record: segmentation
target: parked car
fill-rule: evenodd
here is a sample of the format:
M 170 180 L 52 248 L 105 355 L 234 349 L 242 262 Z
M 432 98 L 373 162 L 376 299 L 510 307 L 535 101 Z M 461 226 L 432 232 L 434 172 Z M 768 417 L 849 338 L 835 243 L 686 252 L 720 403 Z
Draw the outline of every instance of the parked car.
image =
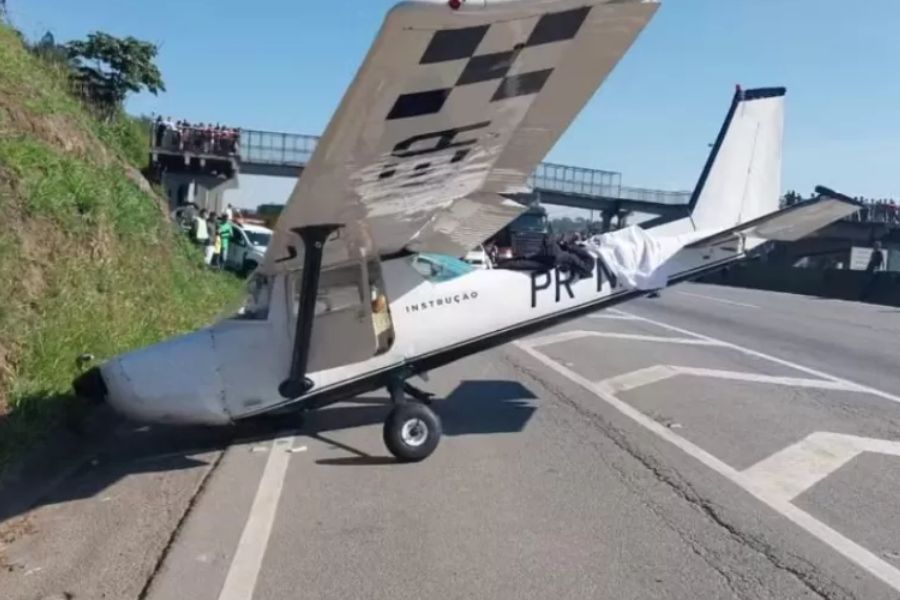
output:
M 185 232 L 189 232 L 192 228 L 194 216 L 199 213 L 199 210 L 195 204 L 184 204 L 179 206 L 170 212 L 170 218 L 179 228 Z
M 262 261 L 273 234 L 272 230 L 258 225 L 246 224 L 241 225 L 233 224 L 233 235 L 226 259 L 226 267 L 244 274 L 250 274 Z
M 483 245 L 479 245 L 478 247 L 468 252 L 464 257 L 464 261 L 470 264 L 477 269 L 490 269 L 494 267 L 488 253 Z

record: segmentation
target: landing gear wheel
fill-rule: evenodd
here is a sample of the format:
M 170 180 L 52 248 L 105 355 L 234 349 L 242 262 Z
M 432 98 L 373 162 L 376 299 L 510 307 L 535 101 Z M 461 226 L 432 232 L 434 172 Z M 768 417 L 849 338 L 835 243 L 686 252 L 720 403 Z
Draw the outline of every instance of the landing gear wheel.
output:
M 442 433 L 440 419 L 429 407 L 419 403 L 403 403 L 397 405 L 389 414 L 384 425 L 383 434 L 385 445 L 392 455 L 402 462 L 417 462 L 423 460 L 432 454 L 437 447 Z

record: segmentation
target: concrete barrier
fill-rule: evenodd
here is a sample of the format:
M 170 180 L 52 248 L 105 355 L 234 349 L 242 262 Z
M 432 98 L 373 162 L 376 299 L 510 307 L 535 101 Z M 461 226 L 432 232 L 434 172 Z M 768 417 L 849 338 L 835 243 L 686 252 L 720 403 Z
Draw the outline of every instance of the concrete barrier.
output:
M 872 303 L 896 306 L 900 306 L 900 274 L 892 272 L 880 272 L 873 275 L 860 271 L 840 270 L 828 269 L 824 270 L 779 266 L 756 262 L 732 266 L 726 270 L 701 278 L 697 280 L 705 283 L 792 293 L 847 300 L 861 300 Z

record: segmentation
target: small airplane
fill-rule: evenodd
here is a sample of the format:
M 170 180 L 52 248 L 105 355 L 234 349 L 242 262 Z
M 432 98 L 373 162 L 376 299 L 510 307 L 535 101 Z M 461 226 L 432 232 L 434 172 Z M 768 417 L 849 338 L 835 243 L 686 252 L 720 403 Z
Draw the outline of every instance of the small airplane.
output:
M 422 461 L 437 448 L 442 428 L 426 394 L 410 384 L 409 379 L 472 354 L 725 267 L 754 254 L 769 240 L 796 240 L 858 210 L 857 202 L 822 187 L 816 199 L 779 210 L 784 88 L 738 89 L 698 183 L 681 217 L 593 236 L 578 251 L 477 270 L 460 259 L 528 208 L 514 198 L 529 191 L 527 179 L 649 22 L 659 4 L 644 0 L 417 0 L 398 3 L 387 15 L 379 33 L 280 216 L 263 262 L 249 278 L 247 300 L 235 314 L 200 330 L 105 360 L 73 381 L 76 394 L 106 402 L 125 415 L 144 422 L 225 425 L 266 414 L 313 410 L 385 387 L 393 405 L 383 428 L 387 449 L 401 461 Z

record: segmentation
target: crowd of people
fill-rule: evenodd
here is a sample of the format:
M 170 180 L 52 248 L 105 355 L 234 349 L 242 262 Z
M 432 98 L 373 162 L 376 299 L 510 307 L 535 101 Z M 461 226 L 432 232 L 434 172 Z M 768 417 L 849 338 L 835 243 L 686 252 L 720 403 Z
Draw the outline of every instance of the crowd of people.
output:
M 859 197 L 853 198 L 863 205 L 861 209 L 848 217 L 847 220 L 855 222 L 872 223 L 883 223 L 893 225 L 900 225 L 900 207 L 894 199 L 874 199 Z M 799 194 L 791 191 L 785 195 L 783 205 L 790 206 L 806 200 Z
M 234 228 L 235 223 L 240 223 L 241 217 L 239 212 L 230 203 L 223 213 L 218 214 L 204 209 L 197 210 L 195 206 L 189 204 L 181 214 L 179 219 L 194 244 L 202 248 L 204 253 L 204 263 L 212 268 L 225 269 L 230 245 L 235 233 Z
M 240 130 L 219 124 L 203 123 L 192 124 L 186 120 L 175 121 L 170 117 L 157 116 L 153 123 L 153 139 L 155 147 L 183 152 L 189 152 L 225 156 L 233 156 L 239 153 Z
M 900 224 L 900 210 L 894 200 L 884 199 L 875 200 L 858 198 L 856 199 L 864 203 L 864 207 L 850 218 L 853 220 L 863 222 L 871 222 L 891 224 Z

